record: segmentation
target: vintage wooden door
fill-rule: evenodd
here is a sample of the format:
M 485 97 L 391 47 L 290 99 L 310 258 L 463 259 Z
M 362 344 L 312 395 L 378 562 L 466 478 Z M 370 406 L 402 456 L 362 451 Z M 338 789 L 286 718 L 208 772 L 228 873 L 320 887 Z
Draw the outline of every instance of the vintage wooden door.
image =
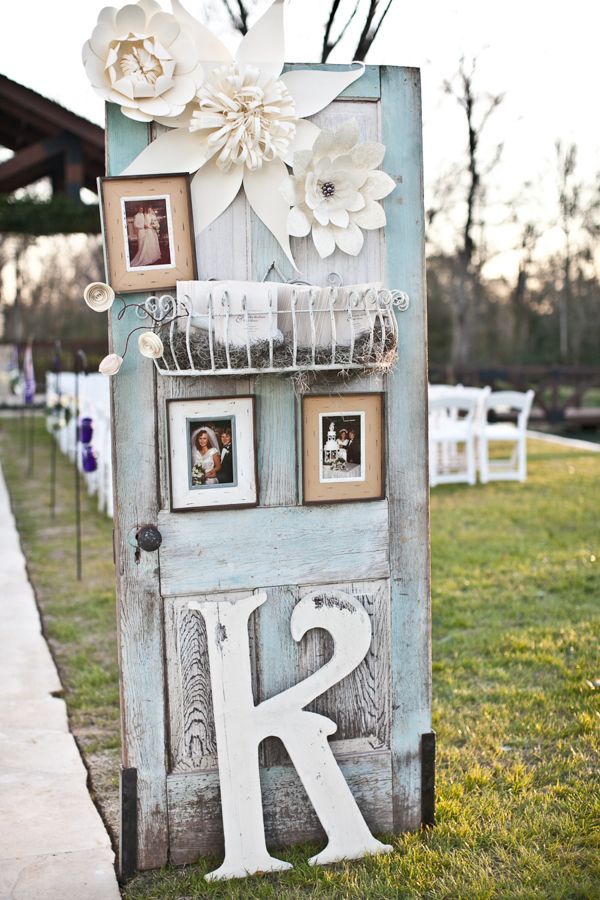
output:
M 204 627 L 200 613 L 187 610 L 189 599 L 265 589 L 269 599 L 250 622 L 255 698 L 257 702 L 286 688 L 323 664 L 332 650 L 327 633 L 313 630 L 296 646 L 289 632 L 290 613 L 301 595 L 322 585 L 351 591 L 368 610 L 374 628 L 371 649 L 358 669 L 313 704 L 339 724 L 331 746 L 366 819 L 375 834 L 416 828 L 430 816 L 430 634 L 426 417 L 426 350 L 420 86 L 418 69 L 368 67 L 365 74 L 314 120 L 334 126 L 351 117 L 358 118 L 363 139 L 381 139 L 387 146 L 384 168 L 398 184 L 386 201 L 387 228 L 366 233 L 365 247 L 357 259 L 340 253 L 322 261 L 307 240 L 292 246 L 303 278 L 318 285 L 334 270 L 348 283 L 379 280 L 410 295 L 410 309 L 399 314 L 399 358 L 391 376 L 343 379 L 321 373 L 309 390 L 319 394 L 385 390 L 386 453 L 386 499 L 324 506 L 301 505 L 300 402 L 288 377 L 162 377 L 149 361 L 131 353 L 113 384 L 115 525 L 123 739 L 124 811 L 123 853 L 131 855 L 133 835 L 128 776 L 137 771 L 137 866 L 141 869 L 191 861 L 222 848 L 218 774 Z M 255 394 L 257 407 L 259 504 L 255 509 L 170 513 L 164 407 L 168 398 L 229 396 Z M 288 277 L 292 270 L 272 237 L 250 210 L 243 193 L 198 241 L 199 278 L 262 279 L 273 260 Z M 272 737 L 261 748 L 264 813 L 268 841 L 275 847 L 324 834 L 282 745 Z M 108 106 L 108 174 L 118 175 L 152 137 L 146 125 L 123 118 L 116 106 Z M 158 553 L 135 550 L 135 535 L 141 524 L 158 525 L 163 541 Z M 139 321 L 132 310 L 110 324 L 116 350 Z M 143 303 L 143 294 L 127 299 Z

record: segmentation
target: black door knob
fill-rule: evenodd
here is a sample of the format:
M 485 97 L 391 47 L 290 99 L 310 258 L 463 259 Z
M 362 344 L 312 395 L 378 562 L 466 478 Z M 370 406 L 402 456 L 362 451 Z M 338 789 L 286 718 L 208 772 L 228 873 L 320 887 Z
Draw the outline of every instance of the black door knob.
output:
M 145 551 L 150 552 L 157 551 L 162 542 L 162 535 L 156 526 L 152 525 L 142 525 L 136 535 L 138 547 Z

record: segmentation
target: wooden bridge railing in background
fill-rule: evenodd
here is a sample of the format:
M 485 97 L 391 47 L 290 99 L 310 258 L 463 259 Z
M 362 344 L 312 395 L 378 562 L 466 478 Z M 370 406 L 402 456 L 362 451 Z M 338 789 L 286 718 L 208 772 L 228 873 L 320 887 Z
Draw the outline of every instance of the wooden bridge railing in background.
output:
M 580 366 L 441 366 L 430 365 L 430 383 L 462 384 L 472 386 L 490 386 L 494 390 L 512 389 L 522 391 L 533 389 L 536 395 L 530 419 L 534 422 L 544 422 L 551 425 L 562 425 L 572 427 L 600 427 L 600 367 Z

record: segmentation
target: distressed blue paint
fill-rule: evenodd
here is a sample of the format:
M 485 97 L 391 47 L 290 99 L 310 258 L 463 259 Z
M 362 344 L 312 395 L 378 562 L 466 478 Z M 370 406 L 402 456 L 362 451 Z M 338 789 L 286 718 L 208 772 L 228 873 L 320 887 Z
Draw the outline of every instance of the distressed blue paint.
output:
M 218 771 L 211 770 L 202 773 L 198 772 L 169 776 L 167 782 L 169 799 L 171 840 L 171 861 L 176 864 L 194 863 L 199 856 L 223 853 L 223 841 L 220 809 Z M 293 766 L 272 766 L 260 770 L 266 840 L 269 846 L 280 847 L 291 842 L 314 840 L 322 841 L 325 836 Z M 389 799 L 391 788 L 391 768 L 389 751 L 378 751 L 339 759 L 340 767 L 370 828 L 375 832 L 389 833 L 392 829 Z
M 162 535 L 160 574 L 162 595 L 168 596 L 260 588 L 274 585 L 323 583 L 387 577 L 389 573 L 387 529 L 388 513 L 386 501 L 332 506 L 280 507 L 178 514 L 161 512 L 158 525 Z
M 132 538 L 141 524 L 155 522 L 158 511 L 156 459 L 157 430 L 153 365 L 136 351 L 135 336 L 118 377 L 111 379 L 111 409 L 113 428 L 113 471 L 115 498 L 115 546 L 117 565 L 117 596 L 124 764 L 138 770 L 138 820 L 139 868 L 161 866 L 167 861 L 168 837 L 166 794 L 164 706 L 164 684 L 161 611 L 156 554 L 144 552 L 136 562 Z M 109 174 L 119 173 L 148 143 L 148 127 L 124 117 L 114 104 L 107 106 L 107 141 Z M 119 321 L 114 313 L 110 317 L 110 342 L 112 350 L 122 355 L 129 331 L 141 323 L 132 309 Z M 127 303 L 143 302 L 146 295 L 127 295 Z M 112 310 L 118 311 L 121 305 L 118 299 Z
M 409 293 L 411 301 L 409 310 L 398 314 L 399 334 L 399 363 L 393 376 L 388 381 L 387 405 L 388 487 L 390 526 L 392 661 L 392 735 L 394 818 L 395 830 L 420 827 L 420 734 L 431 730 L 431 688 L 427 444 L 427 379 L 423 185 L 420 78 L 418 69 L 390 68 L 381 69 L 383 140 L 387 147 L 385 168 L 400 184 L 385 202 L 387 217 L 388 283 Z M 397 435 L 403 435 L 401 453 L 388 452 L 397 443 Z

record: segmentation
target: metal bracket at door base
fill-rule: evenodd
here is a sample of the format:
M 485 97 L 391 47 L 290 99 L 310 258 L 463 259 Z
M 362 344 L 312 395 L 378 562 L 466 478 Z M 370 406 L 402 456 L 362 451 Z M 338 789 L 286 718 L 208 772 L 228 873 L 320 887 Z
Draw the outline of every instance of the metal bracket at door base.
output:
M 435 730 L 421 735 L 421 821 L 422 827 L 435 826 L 435 768 L 436 746 L 436 735 Z
M 138 840 L 137 815 L 137 769 L 121 767 L 120 774 L 120 798 L 121 802 L 120 815 L 119 870 L 120 880 L 125 881 L 133 877 L 137 870 Z

